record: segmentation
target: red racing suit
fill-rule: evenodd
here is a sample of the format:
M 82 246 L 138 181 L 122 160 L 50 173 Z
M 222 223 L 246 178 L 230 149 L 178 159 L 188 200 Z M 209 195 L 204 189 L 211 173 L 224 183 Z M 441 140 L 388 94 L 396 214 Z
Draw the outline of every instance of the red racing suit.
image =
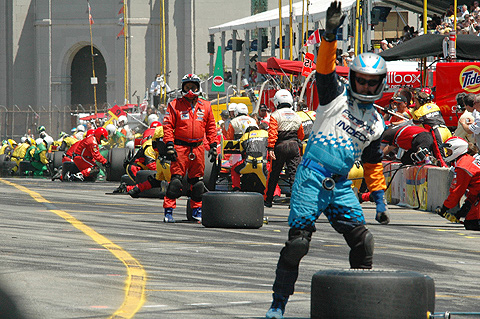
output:
M 74 153 L 81 141 L 77 141 L 65 152 L 62 158 L 62 163 L 67 162 L 73 162 L 73 155 Z
M 455 161 L 455 176 L 450 187 L 449 194 L 443 205 L 449 209 L 454 208 L 458 203 L 467 190 L 466 199 L 471 205 L 471 207 L 466 216 L 464 223 L 466 229 L 471 229 L 480 230 L 480 196 L 479 198 L 480 190 L 480 159 L 477 159 L 467 154 L 465 154 Z M 468 227 L 473 225 L 473 228 Z
M 79 170 L 83 174 L 84 178 L 89 176 L 92 168 L 96 166 L 95 160 L 102 164 L 106 164 L 107 160 L 100 153 L 98 144 L 94 135 L 89 135 L 80 141 L 76 149 L 73 154 L 75 163 Z
M 174 175 L 184 176 L 188 171 L 188 179 L 194 179 L 203 178 L 205 165 L 205 149 L 203 142 L 205 136 L 209 145 L 217 141 L 216 125 L 210 102 L 199 98 L 195 101 L 193 106 L 186 98 L 177 98 L 169 103 L 164 120 L 164 137 L 163 139 L 165 143 L 174 142 L 177 155 L 177 161 L 171 162 L 170 171 L 173 179 Z M 165 196 L 163 208 L 176 208 L 176 200 Z M 201 207 L 201 202 L 191 200 L 191 207 L 196 208 Z

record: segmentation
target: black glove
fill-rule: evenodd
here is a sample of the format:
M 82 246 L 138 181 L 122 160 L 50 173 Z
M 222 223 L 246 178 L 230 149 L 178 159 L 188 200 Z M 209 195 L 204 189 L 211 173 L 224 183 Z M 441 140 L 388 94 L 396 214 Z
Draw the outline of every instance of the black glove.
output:
M 218 143 L 214 142 L 210 144 L 210 150 L 208 151 L 208 155 L 210 159 L 210 162 L 213 163 L 215 162 L 218 154 L 217 153 L 217 144 Z
M 327 42 L 331 42 L 336 40 L 336 36 L 338 28 L 343 24 L 346 15 L 342 15 L 341 6 L 341 2 L 333 1 L 330 6 L 327 10 L 326 19 L 326 23 L 325 32 L 323 37 Z
M 447 212 L 448 210 L 448 208 L 444 205 L 443 204 L 441 208 L 439 207 L 436 208 L 435 212 L 439 215 L 453 223 L 460 223 L 460 222 L 456 216 Z
M 104 165 L 105 169 L 109 169 L 111 167 L 111 163 L 107 161 Z
M 168 142 L 166 145 L 166 156 L 167 160 L 174 162 L 177 160 L 177 153 L 174 147 L 174 146 L 173 142 Z
M 141 190 L 136 186 L 127 193 L 133 198 L 139 198 L 139 194 L 141 193 Z
M 455 215 L 458 218 L 466 217 L 472 206 L 472 205 L 467 199 L 459 210 Z

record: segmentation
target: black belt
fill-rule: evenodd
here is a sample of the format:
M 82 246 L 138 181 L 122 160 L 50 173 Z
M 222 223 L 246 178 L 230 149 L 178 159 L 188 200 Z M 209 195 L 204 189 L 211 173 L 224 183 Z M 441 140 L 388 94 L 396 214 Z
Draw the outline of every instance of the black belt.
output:
M 194 142 L 187 142 L 182 140 L 176 139 L 175 138 L 174 143 L 175 145 L 186 146 L 193 147 L 197 147 L 203 144 L 203 139 L 202 141 Z

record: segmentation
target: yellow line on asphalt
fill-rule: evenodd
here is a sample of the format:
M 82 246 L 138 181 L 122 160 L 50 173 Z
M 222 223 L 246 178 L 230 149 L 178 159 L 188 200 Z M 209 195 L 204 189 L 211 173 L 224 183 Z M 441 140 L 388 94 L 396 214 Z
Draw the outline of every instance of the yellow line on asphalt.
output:
M 132 318 L 145 302 L 146 273 L 142 265 L 133 257 L 121 247 L 117 245 L 91 228 L 75 218 L 63 210 L 48 209 L 52 212 L 66 220 L 76 228 L 83 232 L 97 243 L 109 250 L 116 258 L 123 262 L 127 269 L 127 278 L 125 284 L 125 297 L 121 306 L 108 318 L 117 319 L 123 319 Z M 52 204 L 38 193 L 30 190 L 25 187 L 5 180 L 0 178 L 1 182 L 14 187 L 28 194 L 38 202 Z

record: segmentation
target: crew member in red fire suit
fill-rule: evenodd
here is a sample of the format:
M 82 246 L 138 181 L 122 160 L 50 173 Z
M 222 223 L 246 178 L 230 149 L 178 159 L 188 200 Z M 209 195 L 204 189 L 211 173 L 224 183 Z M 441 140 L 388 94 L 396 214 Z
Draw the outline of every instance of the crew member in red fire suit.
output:
M 451 137 L 441 146 L 446 149 L 446 162 L 453 162 L 455 169 L 455 176 L 450 187 L 448 197 L 444 202 L 442 208 L 437 208 L 437 213 L 443 217 L 453 222 L 459 222 L 459 218 L 465 218 L 464 223 L 465 229 L 480 231 L 480 160 L 478 157 L 474 157 L 466 153 L 476 153 L 469 149 L 470 144 L 461 138 L 457 137 Z M 466 199 L 460 210 L 454 214 L 446 212 L 457 205 L 464 194 L 466 194 Z
M 204 136 L 208 144 L 210 160 L 214 161 L 217 156 L 217 139 L 216 125 L 210 103 L 200 97 L 201 91 L 199 76 L 192 74 L 187 74 L 182 79 L 182 97 L 169 102 L 164 120 L 164 141 L 166 145 L 167 159 L 171 161 L 171 181 L 168 186 L 163 206 L 165 215 L 164 222 L 175 222 L 172 214 L 176 206 L 176 199 L 182 195 L 182 178 L 188 173 L 188 181 L 191 190 L 190 194 L 192 211 L 192 217 L 199 221 L 201 220 L 202 195 L 205 189 L 203 181 L 205 162 Z
M 106 141 L 108 138 L 108 133 L 106 129 L 102 127 L 95 129 L 94 134 L 87 135 L 79 144 L 73 155 L 73 159 L 80 172 L 71 175 L 73 180 L 83 181 L 87 179 L 93 181 L 95 180 L 100 170 L 95 161 L 99 162 L 106 167 L 110 167 L 108 161 L 99 153 L 99 145 L 102 141 Z

